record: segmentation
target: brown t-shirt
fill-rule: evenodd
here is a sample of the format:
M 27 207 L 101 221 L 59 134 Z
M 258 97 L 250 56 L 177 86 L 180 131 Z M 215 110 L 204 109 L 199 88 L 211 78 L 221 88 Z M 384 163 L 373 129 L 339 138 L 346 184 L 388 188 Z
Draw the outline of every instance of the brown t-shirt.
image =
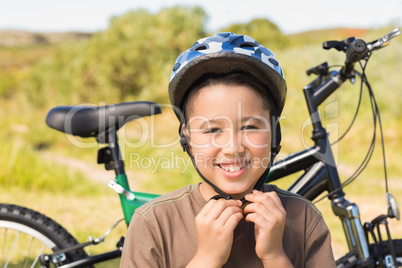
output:
M 185 267 L 195 255 L 197 248 L 197 236 L 195 224 L 195 218 L 207 202 L 202 196 L 199 190 L 199 184 L 187 186 L 183 188 L 162 196 L 142 206 L 135 211 L 126 236 L 120 267 L 124 268 L 133 267 Z M 284 250 L 294 267 L 336 267 L 332 251 L 329 231 L 320 213 L 312 203 L 299 196 L 282 190 L 272 185 L 264 185 L 263 192 L 275 191 L 280 198 L 287 215 L 283 238 L 283 244 Z M 239 223 L 234 232 L 234 240 L 231 253 L 228 261 L 223 267 L 264 267 L 255 252 L 254 224 L 243 220 Z

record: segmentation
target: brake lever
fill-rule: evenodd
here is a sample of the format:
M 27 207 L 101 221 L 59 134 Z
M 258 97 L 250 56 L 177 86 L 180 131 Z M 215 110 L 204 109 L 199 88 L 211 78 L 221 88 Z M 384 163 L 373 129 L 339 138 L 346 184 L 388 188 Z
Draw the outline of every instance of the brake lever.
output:
M 400 218 L 400 211 L 399 206 L 396 200 L 391 193 L 387 193 L 386 195 L 388 207 L 388 214 L 390 218 L 396 218 L 399 222 Z
M 390 42 L 391 39 L 401 34 L 401 32 L 399 28 L 396 28 L 379 39 L 371 42 L 367 44 L 368 50 L 369 51 L 375 50 L 387 46 Z
M 332 48 L 334 48 L 338 51 L 342 51 L 345 52 L 353 41 L 355 41 L 355 37 L 350 37 L 340 41 L 324 41 L 322 45 L 324 49 L 328 50 Z
M 312 74 L 320 75 L 324 75 L 328 74 L 329 67 L 327 62 L 325 62 L 315 67 L 308 69 L 306 72 L 308 76 Z
M 400 35 L 401 32 L 399 28 L 397 28 L 387 34 L 383 36 L 385 37 L 381 38 L 385 41 L 383 42 L 387 42 L 389 41 L 393 38 L 399 35 Z

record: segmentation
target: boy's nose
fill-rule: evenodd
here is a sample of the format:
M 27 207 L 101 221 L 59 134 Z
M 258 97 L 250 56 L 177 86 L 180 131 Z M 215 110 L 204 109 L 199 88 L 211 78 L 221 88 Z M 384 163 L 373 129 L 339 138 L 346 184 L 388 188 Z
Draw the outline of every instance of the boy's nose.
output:
M 222 152 L 229 155 L 232 154 L 239 154 L 244 153 L 245 150 L 241 136 L 237 134 L 235 134 L 230 138 L 229 138 L 228 142 L 222 146 Z

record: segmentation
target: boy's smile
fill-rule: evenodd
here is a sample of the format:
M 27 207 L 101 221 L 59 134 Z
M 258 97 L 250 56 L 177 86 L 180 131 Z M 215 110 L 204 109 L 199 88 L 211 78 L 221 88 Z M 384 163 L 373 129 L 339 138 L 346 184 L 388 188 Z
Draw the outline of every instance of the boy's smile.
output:
M 252 190 L 255 184 L 268 166 L 271 149 L 271 140 L 269 107 L 263 108 L 263 102 L 255 90 L 245 86 L 219 84 L 202 88 L 192 100 L 192 110 L 185 130 L 189 143 L 191 153 L 200 172 L 212 183 L 227 194 L 240 199 Z M 201 192 L 206 200 L 217 193 L 206 183 L 201 183 Z
M 220 168 L 223 175 L 229 178 L 235 178 L 241 176 L 247 169 L 249 165 L 249 161 L 245 160 L 239 160 L 241 161 L 233 160 L 227 160 L 229 161 L 222 160 L 216 164 L 218 168 Z

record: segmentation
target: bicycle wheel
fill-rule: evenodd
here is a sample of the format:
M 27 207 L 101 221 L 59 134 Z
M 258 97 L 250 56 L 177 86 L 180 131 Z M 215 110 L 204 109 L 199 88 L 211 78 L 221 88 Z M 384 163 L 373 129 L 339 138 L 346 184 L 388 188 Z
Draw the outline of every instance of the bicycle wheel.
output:
M 54 251 L 78 244 L 77 240 L 60 225 L 48 217 L 30 209 L 19 206 L 7 204 L 0 204 L 0 267 L 40 267 L 39 258 L 41 254 L 50 254 Z M 83 249 L 79 249 L 65 254 L 61 254 L 56 257 L 64 264 L 83 258 L 87 256 Z
M 357 252 L 353 251 L 347 254 L 336 261 L 337 268 L 347 268 L 362 267 L 358 265 L 358 257 Z M 392 240 L 394 245 L 395 251 L 397 258 L 397 266 L 395 267 L 402 267 L 402 239 L 394 239 L 396 240 Z M 383 265 L 378 263 L 378 259 L 377 251 L 374 244 L 371 244 L 369 247 L 370 254 L 373 258 L 375 260 L 374 267 L 384 267 Z M 389 246 L 388 241 L 384 241 L 379 245 L 381 250 L 383 254 L 383 256 L 390 254 L 390 250 Z

